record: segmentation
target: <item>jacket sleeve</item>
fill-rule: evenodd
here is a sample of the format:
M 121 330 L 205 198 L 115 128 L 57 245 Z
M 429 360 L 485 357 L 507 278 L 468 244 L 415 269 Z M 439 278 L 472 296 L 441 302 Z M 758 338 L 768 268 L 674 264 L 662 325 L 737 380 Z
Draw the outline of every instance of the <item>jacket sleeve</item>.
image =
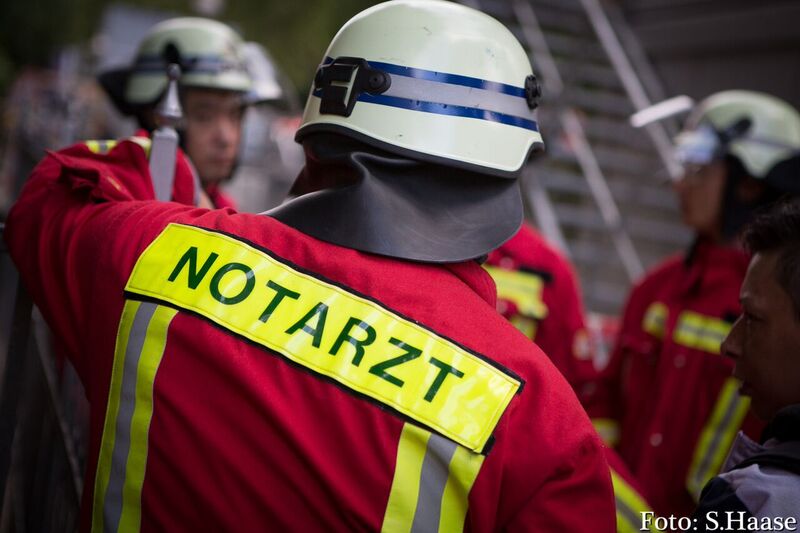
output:
M 530 500 L 504 529 L 510 532 L 580 532 L 611 533 L 616 531 L 614 499 L 609 468 L 604 456 L 599 439 L 593 435 L 588 435 L 566 458 L 564 462 L 553 469 L 551 476 L 530 496 Z
M 506 434 L 498 436 L 498 442 L 504 442 L 503 450 L 506 469 L 499 525 L 505 531 L 572 532 L 615 532 L 615 503 L 611 477 L 603 445 L 571 388 L 560 374 L 541 351 L 538 355 L 525 353 L 520 364 L 514 367 L 527 382 L 507 419 Z M 525 346 L 519 345 L 519 352 L 524 354 Z
M 9 215 L 5 236 L 11 256 L 19 271 L 21 279 L 79 373 L 86 378 L 85 348 L 99 328 L 94 328 L 90 318 L 107 306 L 114 292 L 121 294 L 127 272 L 120 272 L 119 265 L 133 265 L 138 253 L 166 223 L 165 218 L 170 211 L 185 210 L 186 206 L 148 201 L 154 196 L 145 151 L 133 142 L 123 142 L 108 154 L 96 154 L 82 144 L 50 154 L 35 168 Z M 176 171 L 176 186 L 187 178 L 180 159 Z

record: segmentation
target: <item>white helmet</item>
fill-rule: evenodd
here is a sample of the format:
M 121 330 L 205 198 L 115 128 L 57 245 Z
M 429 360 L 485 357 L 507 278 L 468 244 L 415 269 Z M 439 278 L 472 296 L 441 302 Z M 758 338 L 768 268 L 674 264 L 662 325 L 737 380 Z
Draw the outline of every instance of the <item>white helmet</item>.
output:
M 683 163 L 707 164 L 714 159 L 729 155 L 737 156 L 750 176 L 762 179 L 779 163 L 797 154 L 800 149 L 800 115 L 791 105 L 776 97 L 759 92 L 732 90 L 713 94 L 700 103 L 688 117 L 684 130 L 676 138 L 677 157 Z
M 333 39 L 317 72 L 297 137 L 299 143 L 309 133 L 320 131 L 334 132 L 353 137 L 379 148 L 421 159 L 506 177 L 516 177 L 532 149 L 544 149 L 534 111 L 540 96 L 540 88 L 532 71 L 528 56 L 512 33 L 499 22 L 480 11 L 442 0 L 395 0 L 377 5 L 360 13 L 343 26 Z
M 156 104 L 167 86 L 167 63 L 178 63 L 181 67 L 180 86 L 221 90 L 241 93 L 246 104 L 280 99 L 283 95 L 277 80 L 277 70 L 263 49 L 251 43 L 245 43 L 236 31 L 227 25 L 217 21 L 198 17 L 178 17 L 161 22 L 153 26 L 142 40 L 132 64 L 128 67 L 109 70 L 99 75 L 99 81 L 119 110 L 126 115 L 135 114 Z

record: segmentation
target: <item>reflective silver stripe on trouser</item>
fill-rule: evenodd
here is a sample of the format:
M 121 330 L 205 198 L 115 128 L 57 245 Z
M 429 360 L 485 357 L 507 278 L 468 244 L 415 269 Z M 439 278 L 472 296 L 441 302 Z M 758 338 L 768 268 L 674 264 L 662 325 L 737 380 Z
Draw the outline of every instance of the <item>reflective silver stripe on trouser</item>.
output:
M 105 496 L 104 513 L 104 530 L 110 532 L 117 532 L 122 511 L 123 499 L 123 488 L 125 483 L 127 460 L 131 442 L 131 427 L 135 405 L 138 367 L 150 321 L 158 306 L 154 303 L 142 302 L 137 310 L 128 339 L 125 356 L 124 370 L 120 395 L 120 405 L 116 420 L 115 437 L 112 457 L 111 474 Z
M 439 527 L 442 499 L 449 474 L 449 466 L 456 450 L 457 444 L 436 434 L 431 434 L 427 444 L 425 456 L 423 463 L 419 488 L 419 493 L 411 533 L 437 532 Z
M 391 87 L 381 95 L 470 108 L 475 108 L 533 120 L 533 113 L 524 97 L 472 87 L 403 76 L 396 74 L 391 74 Z

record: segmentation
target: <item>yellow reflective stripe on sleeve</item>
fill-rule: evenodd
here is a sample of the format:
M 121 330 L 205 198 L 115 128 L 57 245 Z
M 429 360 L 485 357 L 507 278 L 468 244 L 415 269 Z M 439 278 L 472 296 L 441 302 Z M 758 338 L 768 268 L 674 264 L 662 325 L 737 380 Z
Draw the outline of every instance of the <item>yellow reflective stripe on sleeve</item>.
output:
M 203 316 L 228 330 L 279 353 L 288 359 L 386 405 L 476 452 L 483 451 L 500 417 L 522 384 L 519 379 L 453 342 L 393 312 L 382 305 L 343 288 L 303 272 L 236 238 L 204 229 L 171 223 L 139 257 L 126 287 L 129 292 L 165 301 Z
M 123 506 L 120 521 L 120 531 L 136 531 L 140 530 L 141 512 L 141 492 L 144 479 L 147 460 L 148 436 L 153 410 L 153 387 L 156 374 L 161 362 L 166 344 L 168 328 L 177 311 L 171 308 L 159 306 L 154 313 L 147 331 L 147 338 L 144 344 L 136 378 L 136 401 L 131 428 L 131 444 L 128 456 L 123 494 Z
M 422 474 L 422 468 L 428 441 L 431 433 L 412 424 L 406 423 L 403 428 L 398 445 L 394 476 L 381 530 L 386 533 L 410 533 L 419 495 L 420 481 Z
M 119 142 L 115 140 L 89 140 L 85 141 L 85 145 L 89 148 L 89 150 L 96 154 L 104 154 L 108 152 L 115 147 Z
M 642 513 L 650 512 L 651 508 L 637 492 L 620 476 L 611 468 L 612 485 L 614 489 L 616 505 L 617 529 L 618 533 L 631 533 L 648 530 L 642 528 Z M 655 526 L 651 523 L 649 531 L 656 532 Z
M 644 316 L 642 324 L 642 329 L 646 332 L 660 339 L 664 337 L 668 312 L 667 306 L 661 302 L 653 302 L 647 309 Z
M 125 360 L 125 355 L 134 318 L 137 313 L 140 303 L 135 301 L 126 301 L 122 313 L 118 331 L 107 405 L 102 438 L 96 471 L 95 484 L 93 496 L 92 533 L 101 533 L 105 530 L 103 516 L 103 503 L 110 476 L 115 436 L 116 420 L 119 409 L 120 397 Z
M 92 532 L 139 531 L 141 516 L 141 492 L 146 465 L 149 427 L 153 408 L 153 383 L 164 352 L 168 328 L 177 311 L 173 309 L 151 303 L 126 302 L 119 327 L 108 405 L 97 470 L 93 503 Z
M 443 533 L 458 531 L 463 531 L 468 507 L 468 499 L 469 493 L 476 479 L 484 460 L 484 456 L 470 451 L 458 445 L 456 449 L 450 464 L 450 472 L 442 500 L 441 519 L 438 532 Z
M 497 288 L 498 299 L 503 299 L 516 304 L 519 314 L 541 320 L 548 316 L 548 309 L 542 298 L 544 281 L 541 277 L 531 273 L 511 270 L 485 265 L 484 267 L 494 280 Z
M 697 502 L 705 484 L 718 473 L 735 437 L 747 413 L 751 401 L 747 398 L 740 396 L 738 392 L 739 382 L 734 378 L 728 378 L 725 382 L 708 422 L 702 431 L 687 476 L 687 488 Z
M 610 447 L 614 447 L 619 440 L 619 425 L 617 421 L 609 418 L 593 418 L 591 421 L 595 429 L 605 443 Z
M 472 452 L 438 435 L 433 434 L 410 423 L 405 423 L 398 445 L 394 476 L 381 530 L 387 533 L 417 533 L 437 531 L 442 533 L 463 531 L 468 505 L 468 496 L 484 460 L 484 456 Z
M 721 344 L 727 335 L 731 327 L 730 323 L 720 319 L 690 311 L 683 311 L 679 316 L 673 336 L 673 340 L 678 344 L 689 348 L 702 350 L 712 354 L 719 354 Z

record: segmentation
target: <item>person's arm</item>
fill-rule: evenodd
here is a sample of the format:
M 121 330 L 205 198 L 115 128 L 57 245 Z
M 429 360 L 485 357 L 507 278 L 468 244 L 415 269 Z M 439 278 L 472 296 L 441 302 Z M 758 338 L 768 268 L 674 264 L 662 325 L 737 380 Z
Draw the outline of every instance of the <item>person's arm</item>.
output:
M 92 330 L 90 315 L 110 298 L 119 296 L 128 272 L 120 272 L 120 265 L 132 266 L 138 254 L 166 223 L 169 214 L 188 209 L 181 205 L 143 201 L 153 197 L 145 151 L 137 143 L 125 142 L 118 145 L 111 153 L 104 155 L 94 153 L 84 145 L 78 145 L 46 157 L 35 169 L 10 213 L 5 235 L 11 256 L 17 266 L 22 280 L 53 331 L 80 372 L 84 366 L 83 356 L 88 331 Z M 178 180 L 183 179 L 180 166 Z
M 599 440 L 593 435 L 588 435 L 573 449 L 569 450 L 561 464 L 555 465 L 550 476 L 533 494 L 510 523 L 503 530 L 511 532 L 578 532 L 611 533 L 616 531 L 616 523 L 614 497 L 609 469 Z
M 523 365 L 517 366 L 526 383 L 508 419 L 507 434 L 498 436 L 498 442 L 506 443 L 504 460 L 506 467 L 504 500 L 511 505 L 499 518 L 501 528 L 506 531 L 584 532 L 615 532 L 615 503 L 611 477 L 602 442 L 592 427 L 588 418 L 571 388 L 560 373 L 550 363 L 545 354 L 525 353 L 536 348 L 519 345 Z

